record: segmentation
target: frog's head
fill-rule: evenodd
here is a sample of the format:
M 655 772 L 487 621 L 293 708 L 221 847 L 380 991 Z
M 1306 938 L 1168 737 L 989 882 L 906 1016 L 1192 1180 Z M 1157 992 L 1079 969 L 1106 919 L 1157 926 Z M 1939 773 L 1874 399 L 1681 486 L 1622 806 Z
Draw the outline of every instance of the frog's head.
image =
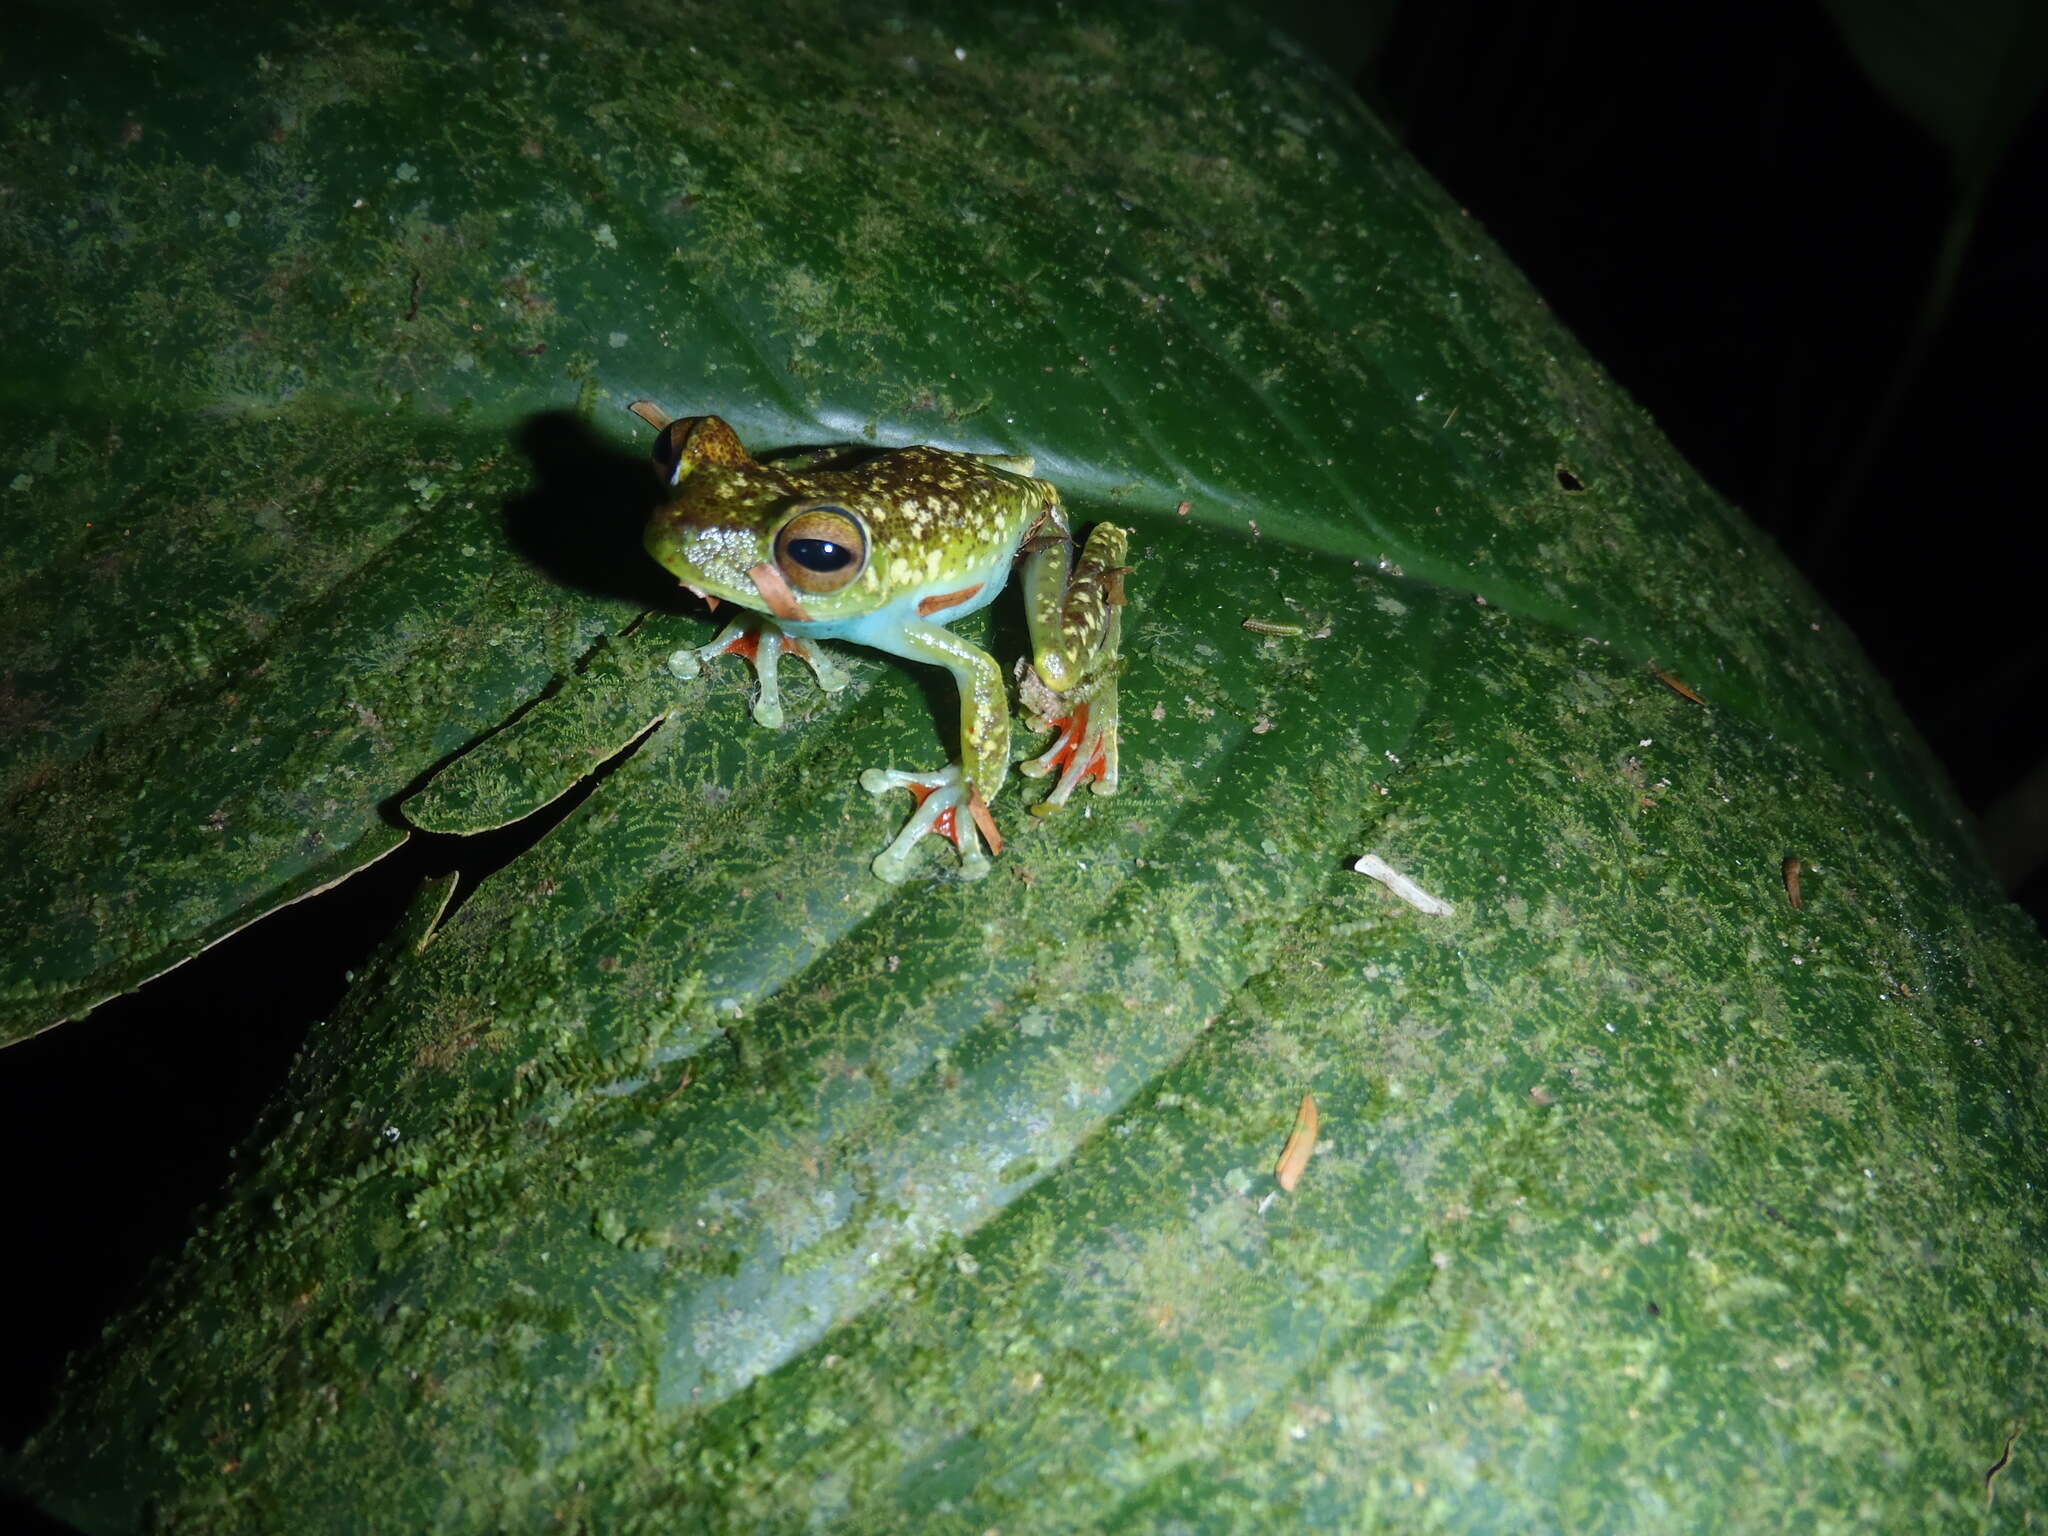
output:
M 653 450 L 655 463 L 674 493 L 650 518 L 644 540 L 650 554 L 692 591 L 715 604 L 721 600 L 797 622 L 828 617 L 854 599 L 854 593 L 835 603 L 833 596 L 852 586 L 866 569 L 871 540 L 866 523 L 855 511 L 834 501 L 805 495 L 802 486 L 788 475 L 754 460 L 722 418 L 708 416 L 673 420 L 661 431 Z

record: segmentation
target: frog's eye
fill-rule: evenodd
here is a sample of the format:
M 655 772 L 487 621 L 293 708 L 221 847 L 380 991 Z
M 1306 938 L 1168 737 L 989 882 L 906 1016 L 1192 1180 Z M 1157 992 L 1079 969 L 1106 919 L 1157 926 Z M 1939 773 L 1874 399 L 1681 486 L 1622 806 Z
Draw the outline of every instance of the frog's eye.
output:
M 792 587 L 807 594 L 827 594 L 845 587 L 860 575 L 867 561 L 867 537 L 862 524 L 848 511 L 832 504 L 812 506 L 798 513 L 778 532 L 775 542 L 776 565 Z
M 690 425 L 688 421 L 670 422 L 656 437 L 652 450 L 653 462 L 664 483 L 671 485 L 679 483 L 682 472 L 682 443 L 678 428 Z

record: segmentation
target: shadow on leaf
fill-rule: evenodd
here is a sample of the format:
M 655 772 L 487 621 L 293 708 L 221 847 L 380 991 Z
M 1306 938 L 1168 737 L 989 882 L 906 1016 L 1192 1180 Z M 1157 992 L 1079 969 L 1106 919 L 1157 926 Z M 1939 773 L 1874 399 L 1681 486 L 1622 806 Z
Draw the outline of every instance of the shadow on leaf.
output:
M 533 467 L 534 486 L 505 505 L 505 528 L 512 547 L 558 581 L 581 590 L 622 599 L 642 607 L 678 608 L 680 595 L 675 583 L 643 551 L 642 530 L 664 491 L 646 458 L 624 453 L 580 417 L 566 410 L 531 416 L 516 432 L 513 443 Z

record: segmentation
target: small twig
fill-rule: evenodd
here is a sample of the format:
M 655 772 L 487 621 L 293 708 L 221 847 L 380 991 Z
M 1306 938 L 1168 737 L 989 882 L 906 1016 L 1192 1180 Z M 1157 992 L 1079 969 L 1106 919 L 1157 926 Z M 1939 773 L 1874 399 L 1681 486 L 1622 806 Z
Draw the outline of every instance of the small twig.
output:
M 2024 1424 L 2014 1428 L 2006 1441 L 2000 1457 L 1986 1472 L 1984 1478 L 1987 1510 L 1991 1508 L 1995 1497 L 1995 1477 L 2007 1467 L 2011 1460 L 2013 1446 L 2021 1434 Z

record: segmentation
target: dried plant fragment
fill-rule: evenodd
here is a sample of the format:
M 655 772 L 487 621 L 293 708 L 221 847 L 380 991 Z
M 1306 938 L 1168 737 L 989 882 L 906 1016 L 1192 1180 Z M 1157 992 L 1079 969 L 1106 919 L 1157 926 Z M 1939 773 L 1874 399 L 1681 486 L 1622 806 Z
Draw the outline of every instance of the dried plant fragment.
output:
M 1304 1093 L 1293 1129 L 1284 1147 L 1275 1169 L 1275 1178 L 1283 1190 L 1291 1193 L 1295 1188 L 1313 1153 L 1317 1139 L 1319 1118 L 1316 1104 L 1311 1093 Z
M 1376 854 L 1368 854 L 1353 863 L 1354 870 L 1381 882 L 1402 899 L 1426 914 L 1436 916 L 1454 915 L 1455 906 L 1429 893 L 1411 879 L 1393 868 Z
M 1704 706 L 1705 702 L 1698 694 L 1671 673 L 1658 669 L 1653 669 L 1654 675 L 1669 688 L 1691 701 Z

